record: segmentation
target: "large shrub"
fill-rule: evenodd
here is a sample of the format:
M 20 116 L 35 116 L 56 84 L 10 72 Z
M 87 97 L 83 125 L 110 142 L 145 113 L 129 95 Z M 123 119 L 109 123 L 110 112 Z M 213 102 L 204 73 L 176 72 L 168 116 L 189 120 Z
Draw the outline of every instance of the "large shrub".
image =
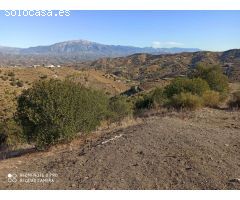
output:
M 165 94 L 163 89 L 157 87 L 152 91 L 145 93 L 142 94 L 135 97 L 134 106 L 135 104 L 135 111 L 138 112 L 138 110 L 146 109 L 157 108 L 164 106 L 166 104 L 167 100 L 166 94 Z
M 211 71 L 213 72 L 208 73 L 206 79 L 206 80 L 208 83 L 211 89 L 216 91 L 222 94 L 224 94 L 228 93 L 229 89 L 228 82 L 228 78 L 223 74 L 216 71 Z
M 161 88 L 157 88 L 155 89 L 154 89 L 151 95 L 152 99 L 153 107 L 159 107 L 164 106 L 167 100 L 166 96 L 163 89 Z
M 220 67 L 218 66 L 208 66 L 200 65 L 198 66 L 197 66 L 193 74 L 193 76 L 202 78 L 202 79 L 206 80 L 209 85 L 210 89 L 219 92 L 222 96 L 226 96 L 229 91 L 228 79 L 226 75 L 224 75 Z
M 190 93 L 196 95 L 202 95 L 205 91 L 209 90 L 209 88 L 208 83 L 204 80 L 200 78 L 195 78 L 191 79 L 187 78 L 175 78 L 170 84 L 165 87 L 165 91 L 164 91 L 167 97 L 170 98 L 181 93 Z
M 101 120 L 104 118 L 107 111 L 108 103 L 108 99 L 103 93 L 84 88 L 84 87 L 78 84 L 69 81 L 51 80 L 45 81 L 40 81 L 34 84 L 33 87 L 23 92 L 18 99 L 17 116 L 23 127 L 24 134 L 29 142 L 34 142 L 38 148 L 44 148 L 48 146 L 61 141 L 70 140 L 75 137 L 77 132 L 88 132 L 95 129 L 99 125 Z
M 238 91 L 234 93 L 233 92 L 232 97 L 228 103 L 229 107 L 233 109 L 233 108 L 238 109 L 240 109 L 240 91 Z
M 109 104 L 110 113 L 110 117 L 111 121 L 117 121 L 121 120 L 126 117 L 129 116 L 131 116 L 133 111 L 131 102 L 129 102 L 127 97 L 125 96 L 118 96 L 111 98 Z
M 182 93 L 174 95 L 170 100 L 169 102 L 169 106 L 173 107 L 177 109 L 185 109 L 194 110 L 202 106 L 202 100 L 200 96 L 194 95 L 190 93 L 186 93 L 182 92 Z
M 220 101 L 220 97 L 219 92 L 214 91 L 210 90 L 209 90 L 205 92 L 202 96 L 204 106 L 215 108 L 218 107 Z
M 190 78 L 193 78 L 200 77 L 204 79 L 206 79 L 206 78 L 208 74 L 209 73 L 213 71 L 220 73 L 222 73 L 222 71 L 220 67 L 219 66 L 204 64 L 198 64 L 191 72 L 189 75 Z
M 134 101 L 135 106 L 135 110 L 148 109 L 150 109 L 151 108 L 153 104 L 153 100 L 150 94 L 148 93 L 146 94 L 140 95 L 135 98 L 135 103 Z

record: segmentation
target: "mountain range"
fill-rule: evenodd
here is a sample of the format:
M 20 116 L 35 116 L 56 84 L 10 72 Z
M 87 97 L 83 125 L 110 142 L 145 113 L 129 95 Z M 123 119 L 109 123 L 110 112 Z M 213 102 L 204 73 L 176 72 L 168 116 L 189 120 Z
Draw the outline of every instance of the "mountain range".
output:
M 143 48 L 131 46 L 113 45 L 107 45 L 89 41 L 83 40 L 70 40 L 72 41 L 67 41 L 54 44 L 46 46 L 40 46 L 25 48 L 20 48 L 8 47 L 0 46 L 0 53 L 6 55 L 10 55 L 14 57 L 28 56 L 29 57 L 46 56 L 58 59 L 61 58 L 60 60 L 67 59 L 65 60 L 73 59 L 77 61 L 89 60 L 93 60 L 104 57 L 112 57 L 127 56 L 133 54 L 139 53 L 162 54 L 169 54 L 185 52 L 193 52 L 200 51 L 200 49 L 194 48 L 180 48 L 176 47 L 172 48 L 159 48 L 145 47 Z
M 112 45 L 106 45 L 84 40 L 74 40 L 70 41 L 66 41 L 47 46 L 40 46 L 25 48 L 4 47 L 0 45 L 0 66 L 21 66 L 44 65 L 52 64 L 77 67 L 78 68 L 94 68 L 128 78 L 138 80 L 156 80 L 160 78 L 184 75 L 193 67 L 199 64 L 216 65 L 222 66 L 229 78 L 234 81 L 236 80 L 240 80 L 240 49 L 234 49 L 222 52 L 201 51 L 200 49 L 192 48 L 157 48 L 147 47 L 143 48 L 130 46 Z

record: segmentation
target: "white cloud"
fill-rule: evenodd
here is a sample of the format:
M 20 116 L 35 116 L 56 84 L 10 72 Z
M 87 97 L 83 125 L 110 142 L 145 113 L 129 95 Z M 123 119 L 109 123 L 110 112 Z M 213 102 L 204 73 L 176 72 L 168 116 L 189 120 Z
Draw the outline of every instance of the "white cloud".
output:
M 154 41 L 152 43 L 152 47 L 155 48 L 164 48 L 177 47 L 182 46 L 185 44 L 178 42 L 170 41 L 166 42 Z

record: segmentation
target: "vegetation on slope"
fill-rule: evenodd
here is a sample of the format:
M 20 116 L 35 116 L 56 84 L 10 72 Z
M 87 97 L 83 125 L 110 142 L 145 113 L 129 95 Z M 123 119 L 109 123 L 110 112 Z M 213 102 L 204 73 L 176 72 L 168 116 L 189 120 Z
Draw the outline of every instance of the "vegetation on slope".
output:
M 17 105 L 17 110 L 15 114 L 7 120 L 2 121 L 0 137 L 1 146 L 12 146 L 23 141 L 33 144 L 40 149 L 44 149 L 54 144 L 71 140 L 79 135 L 88 133 L 96 129 L 104 120 L 110 123 L 120 121 L 126 117 L 135 114 L 144 109 L 157 109 L 162 107 L 181 110 L 184 109 L 193 110 L 205 106 L 217 108 L 221 102 L 227 98 L 229 93 L 228 80 L 219 67 L 211 66 L 198 66 L 190 72 L 188 77 L 179 77 L 172 80 L 167 86 L 160 88 L 159 87 L 147 92 L 140 90 L 133 94 L 123 93 L 121 95 L 109 96 L 104 92 L 83 86 L 81 82 L 76 81 L 76 76 L 64 79 L 54 79 L 44 78 L 34 83 L 33 86 L 25 89 L 18 98 Z M 239 107 L 239 94 L 235 93 L 229 104 L 230 107 Z

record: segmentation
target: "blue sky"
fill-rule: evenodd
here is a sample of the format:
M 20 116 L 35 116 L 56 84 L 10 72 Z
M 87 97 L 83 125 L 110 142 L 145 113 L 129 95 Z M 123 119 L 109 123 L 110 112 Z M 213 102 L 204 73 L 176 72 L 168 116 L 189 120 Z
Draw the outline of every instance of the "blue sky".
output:
M 199 48 L 205 50 L 213 50 L 220 51 L 235 48 L 240 48 L 240 11 L 71 11 L 71 15 L 67 17 L 8 17 L 4 16 L 4 11 L 0 11 L 0 45 L 4 46 L 25 47 L 41 45 L 47 45 L 68 40 L 83 39 L 97 42 L 105 44 L 122 45 L 129 45 L 143 47 L 149 46 L 158 47 L 186 47 Z

